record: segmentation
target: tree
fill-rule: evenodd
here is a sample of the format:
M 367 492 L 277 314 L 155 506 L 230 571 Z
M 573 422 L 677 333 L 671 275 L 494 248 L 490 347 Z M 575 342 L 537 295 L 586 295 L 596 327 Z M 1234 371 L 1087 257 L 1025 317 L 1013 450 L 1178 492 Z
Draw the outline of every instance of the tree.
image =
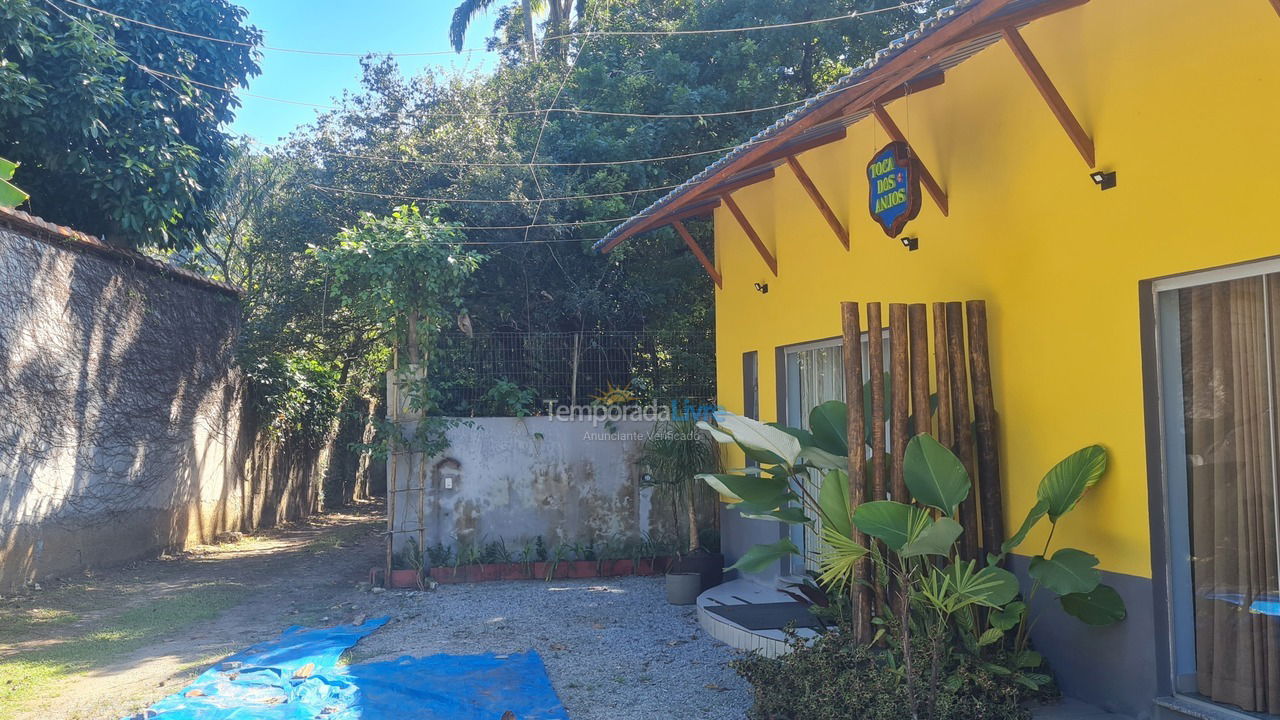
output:
M 475 17 L 489 9 L 493 5 L 493 0 L 463 0 L 455 10 L 450 24 L 449 35 L 451 43 L 457 53 L 462 51 L 466 31 Z M 541 9 L 542 0 L 521 0 L 521 15 L 524 27 L 524 39 L 531 59 L 537 60 L 536 40 L 534 30 L 534 13 Z M 558 0 L 551 0 L 555 6 Z
M 258 71 L 259 31 L 244 25 L 246 11 L 226 0 L 93 0 L 98 9 L 141 21 L 238 43 L 218 43 L 141 26 L 80 7 L 36 0 L 7 0 L 0 5 L 0 155 L 21 163 L 25 189 L 32 194 L 31 210 L 49 220 L 70 225 L 120 245 L 178 248 L 194 245 L 214 220 L 208 215 L 232 150 L 229 136 L 220 128 L 233 119 L 238 102 L 233 94 L 203 87 L 243 87 Z

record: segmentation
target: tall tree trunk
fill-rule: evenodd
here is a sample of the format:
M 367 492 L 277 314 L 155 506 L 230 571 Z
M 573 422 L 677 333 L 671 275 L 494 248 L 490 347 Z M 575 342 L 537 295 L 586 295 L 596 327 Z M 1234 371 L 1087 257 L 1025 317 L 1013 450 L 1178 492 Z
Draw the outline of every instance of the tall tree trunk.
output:
M 530 59 L 536 61 L 537 57 L 536 40 L 534 33 L 534 26 L 532 0 L 521 0 L 522 12 L 523 12 L 525 31 L 525 36 L 528 47 L 528 51 Z

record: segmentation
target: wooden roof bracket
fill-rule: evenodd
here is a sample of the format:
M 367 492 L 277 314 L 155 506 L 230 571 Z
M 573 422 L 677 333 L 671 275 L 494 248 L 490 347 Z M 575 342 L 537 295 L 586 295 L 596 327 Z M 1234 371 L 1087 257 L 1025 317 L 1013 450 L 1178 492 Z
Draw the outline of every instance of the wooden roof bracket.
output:
M 682 222 L 677 219 L 672 224 L 685 243 L 706 271 L 712 280 L 718 288 L 723 289 L 723 282 L 722 277 L 713 264 L 692 237 Z
M 946 193 L 941 187 L 926 166 L 917 155 L 917 163 L 921 182 L 941 212 L 945 216 L 949 216 L 949 201 Z M 877 101 L 872 104 L 872 110 L 877 120 L 887 134 L 895 141 L 906 142 L 906 138 L 881 103 Z
M 799 182 L 846 250 L 850 250 L 850 237 L 848 229 L 843 225 L 795 156 L 789 154 L 785 160 Z
M 724 203 L 757 250 L 774 276 L 778 276 L 777 261 L 775 257 L 764 244 L 758 233 L 749 222 L 736 202 L 729 193 L 722 196 Z
M 1001 28 L 1001 34 L 1017 59 L 1091 170 L 1096 167 L 1094 143 L 1070 109 L 1017 29 L 1010 24 Z M 1273 0 L 1279 4 L 1280 0 Z

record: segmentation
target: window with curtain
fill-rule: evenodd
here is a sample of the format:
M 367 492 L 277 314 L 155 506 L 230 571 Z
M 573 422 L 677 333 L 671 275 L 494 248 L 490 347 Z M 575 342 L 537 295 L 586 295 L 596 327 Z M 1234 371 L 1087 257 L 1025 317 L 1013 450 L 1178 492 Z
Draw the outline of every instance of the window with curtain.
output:
M 809 414 L 812 409 L 825 402 L 833 400 L 844 401 L 843 342 L 840 338 L 785 348 L 784 416 L 781 421 L 790 426 L 809 429 Z M 792 539 L 805 553 L 805 569 L 817 569 L 817 552 L 820 541 L 820 528 L 815 526 L 792 526 Z M 862 337 L 863 383 L 870 382 L 868 337 L 865 332 Z M 884 365 L 876 375 L 888 371 L 889 341 L 886 329 L 881 339 Z M 806 489 L 816 496 L 819 490 L 819 476 L 815 471 L 806 480 Z M 885 435 L 888 439 L 888 423 L 886 419 Z M 798 573 L 802 568 L 793 568 L 792 572 Z
M 1280 355 L 1280 273 L 1239 277 L 1160 292 L 1159 302 L 1171 542 L 1176 669 L 1179 690 L 1255 713 L 1280 716 L 1280 494 L 1277 489 L 1278 410 L 1280 402 L 1277 362 Z

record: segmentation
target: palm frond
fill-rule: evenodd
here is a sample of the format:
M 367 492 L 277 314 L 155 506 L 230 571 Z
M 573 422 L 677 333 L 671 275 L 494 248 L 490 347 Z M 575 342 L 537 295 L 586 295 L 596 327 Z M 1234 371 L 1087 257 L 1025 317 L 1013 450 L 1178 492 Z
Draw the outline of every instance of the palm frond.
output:
M 475 17 L 488 9 L 494 0 L 463 0 L 455 9 L 449 29 L 449 39 L 454 49 L 459 52 L 462 50 L 467 29 Z

